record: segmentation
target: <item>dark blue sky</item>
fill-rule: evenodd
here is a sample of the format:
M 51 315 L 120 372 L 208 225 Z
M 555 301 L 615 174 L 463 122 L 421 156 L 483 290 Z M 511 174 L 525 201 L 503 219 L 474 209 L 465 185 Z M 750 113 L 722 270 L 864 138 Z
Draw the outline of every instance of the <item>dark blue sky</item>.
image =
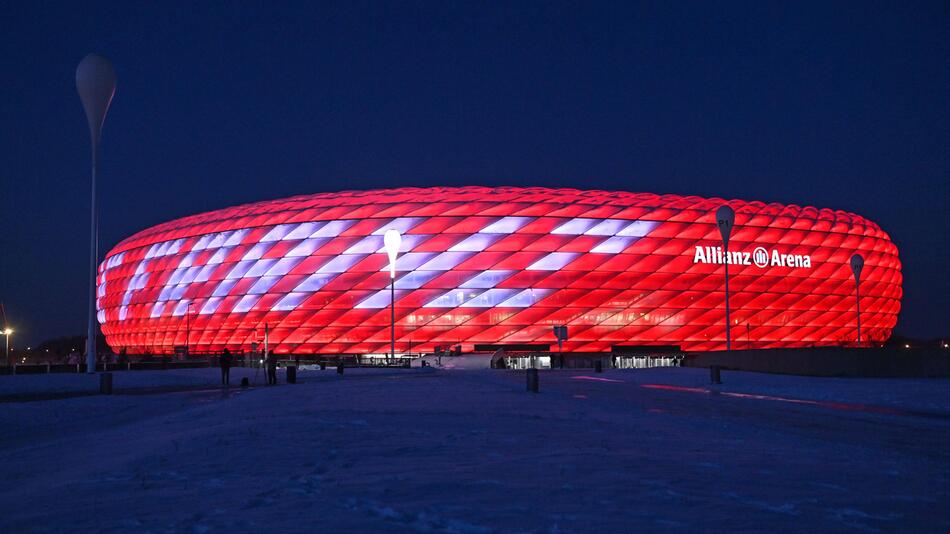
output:
M 905 274 L 903 309 L 896 332 L 916 336 L 948 335 L 950 150 L 950 3 L 938 2 L 561 3 L 503 3 L 127 2 L 103 3 L 9 2 L 3 8 L 2 66 L 2 252 L 0 296 L 22 343 L 84 331 L 86 303 L 89 139 L 74 83 L 75 65 L 92 50 L 113 59 L 120 82 L 105 126 L 100 179 L 102 253 L 136 230 L 180 216 L 244 202 L 313 192 L 406 185 L 540 185 L 706 195 L 812 205 L 855 211 L 879 223 L 899 246 Z

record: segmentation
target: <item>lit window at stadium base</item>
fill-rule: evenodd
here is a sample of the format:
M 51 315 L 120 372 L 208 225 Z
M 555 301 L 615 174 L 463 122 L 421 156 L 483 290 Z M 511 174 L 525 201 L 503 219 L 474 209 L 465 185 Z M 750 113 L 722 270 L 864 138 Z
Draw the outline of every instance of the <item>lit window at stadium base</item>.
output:
M 115 350 L 167 352 L 187 342 L 195 351 L 248 350 L 268 324 L 271 344 L 280 353 L 386 353 L 389 349 L 389 267 L 381 236 L 393 228 L 404 234 L 396 264 L 396 351 L 432 351 L 437 346 L 461 344 L 466 351 L 478 344 L 546 344 L 557 347 L 551 326 L 567 324 L 571 332 L 565 351 L 604 352 L 623 345 L 678 345 L 684 350 L 719 350 L 725 346 L 723 263 L 729 262 L 733 348 L 760 348 L 850 344 L 856 337 L 855 285 L 847 261 L 858 251 L 867 261 L 861 283 L 862 337 L 878 343 L 888 339 L 900 309 L 901 269 L 896 247 L 879 227 L 859 216 L 838 211 L 730 200 L 737 215 L 728 254 L 724 252 L 712 212 L 725 201 L 695 197 L 532 188 L 484 188 L 472 187 L 326 193 L 240 206 L 179 219 L 141 232 L 114 247 L 100 267 L 97 304 L 106 339 Z

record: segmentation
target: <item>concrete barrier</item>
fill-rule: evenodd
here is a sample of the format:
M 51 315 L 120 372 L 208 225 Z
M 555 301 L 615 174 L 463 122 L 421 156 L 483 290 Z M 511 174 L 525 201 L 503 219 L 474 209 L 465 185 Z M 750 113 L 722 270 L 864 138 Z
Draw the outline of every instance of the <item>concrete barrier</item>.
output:
M 99 375 L 100 379 L 100 386 L 99 390 L 100 394 L 111 395 L 113 391 L 113 375 L 110 373 L 102 373 Z
M 539 392 L 539 374 L 538 369 L 534 368 L 530 368 L 526 370 L 527 382 L 527 391 L 537 393 Z

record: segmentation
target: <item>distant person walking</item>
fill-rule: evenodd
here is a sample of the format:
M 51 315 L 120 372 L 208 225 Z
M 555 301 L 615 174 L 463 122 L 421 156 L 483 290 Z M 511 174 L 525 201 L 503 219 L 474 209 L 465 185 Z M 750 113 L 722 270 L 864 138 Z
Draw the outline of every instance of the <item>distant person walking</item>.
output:
M 229 350 L 225 348 L 222 353 L 219 359 L 219 364 L 221 369 L 222 385 L 229 385 L 229 378 L 230 368 L 232 364 L 232 356 Z
M 276 373 L 277 369 L 277 356 L 272 352 L 266 356 L 266 360 L 267 381 L 269 385 L 276 385 L 277 383 Z

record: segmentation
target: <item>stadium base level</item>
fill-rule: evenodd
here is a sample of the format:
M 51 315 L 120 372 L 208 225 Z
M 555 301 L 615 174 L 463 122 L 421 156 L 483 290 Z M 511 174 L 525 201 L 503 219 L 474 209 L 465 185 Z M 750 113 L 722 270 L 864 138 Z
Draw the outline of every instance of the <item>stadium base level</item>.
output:
M 638 369 L 658 367 L 678 367 L 683 365 L 686 356 L 683 352 L 599 353 L 560 353 L 556 351 L 507 351 L 493 355 L 490 366 L 494 369 L 526 369 L 530 368 L 547 369 L 583 369 L 587 370 L 596 369 L 599 363 L 601 370 L 614 369 Z

